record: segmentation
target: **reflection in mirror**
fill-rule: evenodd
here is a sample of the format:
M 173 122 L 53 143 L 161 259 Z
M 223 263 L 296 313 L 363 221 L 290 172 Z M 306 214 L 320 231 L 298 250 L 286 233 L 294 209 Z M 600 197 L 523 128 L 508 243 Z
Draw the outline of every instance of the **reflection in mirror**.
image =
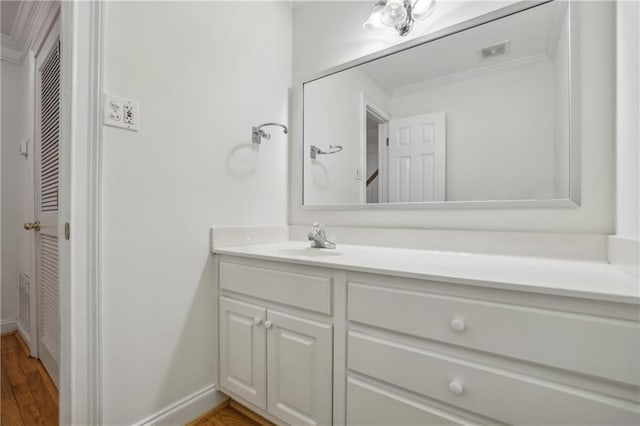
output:
M 568 7 L 566 2 L 550 2 L 311 81 L 304 84 L 304 204 L 308 206 L 359 204 L 505 200 L 544 200 L 569 198 L 570 106 L 570 48 Z M 311 156 L 311 146 L 328 153 L 331 145 L 344 148 L 335 154 Z

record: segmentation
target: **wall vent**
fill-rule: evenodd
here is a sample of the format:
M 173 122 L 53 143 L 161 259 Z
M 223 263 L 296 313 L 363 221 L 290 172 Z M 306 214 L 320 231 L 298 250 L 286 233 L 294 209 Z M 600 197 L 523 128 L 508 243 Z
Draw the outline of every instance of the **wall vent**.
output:
M 510 50 L 510 41 L 508 40 L 503 42 L 489 46 L 484 47 L 479 49 L 479 53 L 480 59 L 486 59 L 499 56 L 507 55 Z
M 19 280 L 19 317 L 18 319 L 21 326 L 24 331 L 30 334 L 31 330 L 30 329 L 30 300 L 31 280 L 29 276 L 24 273 L 20 273 Z

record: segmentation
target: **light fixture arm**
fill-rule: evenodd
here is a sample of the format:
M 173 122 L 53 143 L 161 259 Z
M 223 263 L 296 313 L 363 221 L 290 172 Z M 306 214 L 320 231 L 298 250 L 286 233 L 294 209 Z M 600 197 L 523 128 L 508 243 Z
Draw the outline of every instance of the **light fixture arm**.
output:
M 413 27 L 415 21 L 412 15 L 413 6 L 410 0 L 404 0 L 404 6 L 406 10 L 407 14 L 406 21 L 396 26 L 396 30 L 400 36 L 404 36 L 410 32 Z

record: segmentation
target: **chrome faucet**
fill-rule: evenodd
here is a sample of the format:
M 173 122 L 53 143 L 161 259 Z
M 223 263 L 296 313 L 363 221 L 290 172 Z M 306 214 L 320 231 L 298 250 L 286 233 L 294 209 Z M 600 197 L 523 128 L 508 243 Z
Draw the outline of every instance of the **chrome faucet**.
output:
M 314 230 L 308 234 L 308 238 L 311 242 L 311 248 L 318 248 L 335 249 L 337 245 L 327 239 L 325 230 L 323 226 L 318 222 L 313 223 Z

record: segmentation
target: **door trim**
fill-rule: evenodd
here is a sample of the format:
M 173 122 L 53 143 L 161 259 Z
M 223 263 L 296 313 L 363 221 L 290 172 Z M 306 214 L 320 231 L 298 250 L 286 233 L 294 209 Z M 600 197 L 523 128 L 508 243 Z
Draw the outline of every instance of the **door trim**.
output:
M 63 237 L 65 222 L 71 223 L 70 240 L 61 239 L 60 286 L 61 339 L 60 344 L 60 424 L 102 424 L 101 295 L 101 173 L 102 139 L 101 114 L 103 35 L 103 2 L 61 2 L 61 118 L 60 123 L 61 177 L 59 234 Z
M 372 204 L 367 204 L 367 187 L 366 182 L 368 178 L 366 171 L 367 171 L 367 114 L 369 112 L 373 114 L 376 118 L 380 120 L 381 124 L 386 123 L 388 132 L 388 124 L 391 119 L 391 115 L 382 108 L 376 104 L 363 93 L 365 92 L 360 92 L 360 145 L 362 154 L 361 163 L 362 176 L 361 195 L 361 203 L 366 206 Z M 388 161 L 386 149 L 379 149 L 379 176 L 387 176 Z M 379 184 L 379 203 L 383 203 L 388 201 L 388 192 L 384 184 Z M 387 201 L 381 201 L 386 197 Z M 384 179 L 379 178 L 381 183 Z M 379 148 L 381 143 L 379 138 Z

